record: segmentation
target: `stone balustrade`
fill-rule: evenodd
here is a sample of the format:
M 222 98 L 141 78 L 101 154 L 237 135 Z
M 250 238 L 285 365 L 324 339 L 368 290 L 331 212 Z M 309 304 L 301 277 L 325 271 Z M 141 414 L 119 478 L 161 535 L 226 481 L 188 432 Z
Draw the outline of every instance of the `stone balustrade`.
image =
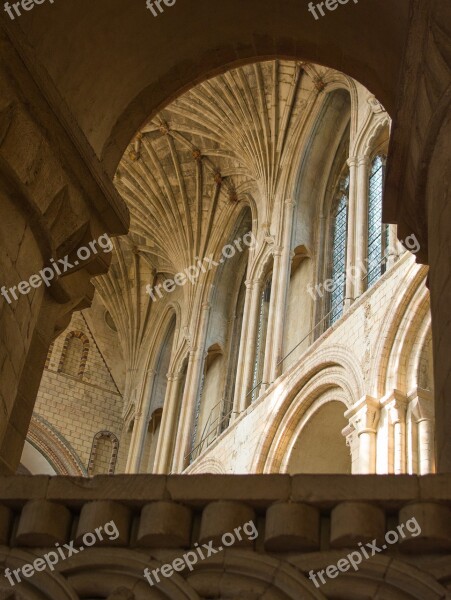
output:
M 415 517 L 423 530 L 421 535 L 400 540 L 399 551 L 418 553 L 451 550 L 451 476 L 352 476 L 271 475 L 229 476 L 225 475 L 171 476 L 124 475 L 115 477 L 101 476 L 90 479 L 66 477 L 29 476 L 0 477 L 0 543 L 14 547 L 46 547 L 72 539 L 79 540 L 82 535 L 111 520 L 115 522 L 121 534 L 114 542 L 103 541 L 105 545 L 154 548 L 188 548 L 195 542 L 218 541 L 223 533 L 230 532 L 247 521 L 254 520 L 259 530 L 255 548 L 272 552 L 321 551 L 351 547 L 384 537 L 385 532 Z

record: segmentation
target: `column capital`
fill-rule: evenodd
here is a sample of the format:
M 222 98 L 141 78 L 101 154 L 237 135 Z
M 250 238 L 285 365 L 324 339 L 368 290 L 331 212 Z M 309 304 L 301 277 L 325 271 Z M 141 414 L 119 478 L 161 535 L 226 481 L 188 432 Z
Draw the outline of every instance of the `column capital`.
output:
M 370 160 L 368 156 L 359 156 L 357 159 L 357 165 L 360 167 L 365 166 L 363 167 L 369 168 L 370 164 Z
M 367 432 L 376 433 L 376 429 L 379 421 L 380 413 L 380 405 L 378 400 L 370 396 L 363 396 L 356 404 L 345 413 L 345 417 L 349 419 L 350 424 L 357 432 L 359 436 L 363 433 Z
M 412 414 L 417 423 L 427 420 L 433 421 L 435 417 L 434 397 L 431 391 L 418 388 L 409 393 L 408 398 L 410 403 Z
M 347 162 L 347 164 L 350 168 L 352 167 L 356 167 L 357 165 L 357 157 L 353 156 L 354 157 L 349 157 L 346 162 Z
M 397 424 L 395 423 L 405 422 L 406 415 L 408 404 L 409 404 L 407 396 L 398 390 L 394 389 L 381 399 L 380 405 L 386 408 L 391 424 Z

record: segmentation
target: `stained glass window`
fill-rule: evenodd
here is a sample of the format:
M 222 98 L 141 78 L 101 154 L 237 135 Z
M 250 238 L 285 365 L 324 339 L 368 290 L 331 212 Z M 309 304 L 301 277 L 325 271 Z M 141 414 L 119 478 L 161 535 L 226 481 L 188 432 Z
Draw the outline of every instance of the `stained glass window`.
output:
M 330 294 L 330 309 L 329 324 L 332 325 L 335 321 L 339 319 L 343 312 L 343 307 L 345 296 L 346 274 L 347 229 L 348 206 L 349 192 L 349 174 L 344 180 L 341 186 L 341 194 L 336 209 L 336 213 L 334 218 L 333 235 L 332 262 L 332 272 L 331 277 L 333 281 L 333 288 Z
M 386 270 L 386 250 L 388 246 L 388 226 L 382 223 L 382 207 L 384 172 L 384 161 L 381 156 L 377 156 L 372 163 L 369 181 L 368 214 L 368 245 L 367 252 L 368 262 L 367 283 L 368 288 L 375 283 Z

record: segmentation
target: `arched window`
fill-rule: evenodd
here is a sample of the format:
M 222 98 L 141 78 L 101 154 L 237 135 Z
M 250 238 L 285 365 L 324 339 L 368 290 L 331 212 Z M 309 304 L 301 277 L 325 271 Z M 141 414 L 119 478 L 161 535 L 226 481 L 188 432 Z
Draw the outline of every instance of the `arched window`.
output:
M 86 335 L 79 331 L 72 331 L 67 335 L 64 343 L 58 370 L 61 373 L 75 377 L 83 378 L 89 351 L 89 341 Z
M 258 325 L 253 375 L 251 401 L 253 401 L 258 397 L 263 375 L 265 351 L 269 313 L 272 285 L 272 272 L 266 276 L 261 293 L 259 311 Z
M 118 455 L 119 445 L 119 441 L 116 435 L 109 431 L 104 430 L 97 433 L 94 437 L 88 467 L 88 475 L 93 476 L 99 474 L 114 474 Z
M 333 222 L 333 241 L 332 246 L 331 277 L 333 284 L 332 291 L 330 292 L 329 325 L 331 325 L 340 318 L 343 312 L 343 308 L 345 296 L 346 278 L 347 229 L 349 192 L 349 174 L 347 174 L 340 184 L 340 192 L 338 201 L 335 207 L 335 212 Z
M 382 210 L 383 188 L 385 169 L 385 159 L 380 154 L 374 158 L 371 167 L 369 182 L 368 205 L 368 240 L 367 255 L 368 261 L 367 288 L 371 287 L 384 273 L 386 269 L 386 252 L 389 244 L 388 235 L 389 230 L 388 226 L 382 223 Z

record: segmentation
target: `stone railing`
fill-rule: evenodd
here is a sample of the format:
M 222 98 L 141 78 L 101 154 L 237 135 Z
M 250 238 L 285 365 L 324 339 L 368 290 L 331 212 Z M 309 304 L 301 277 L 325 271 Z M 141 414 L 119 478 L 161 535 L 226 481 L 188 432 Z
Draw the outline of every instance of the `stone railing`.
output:
M 22 476 L 0 478 L 0 560 L 3 567 L 13 569 L 34 561 L 48 549 L 73 541 L 79 546 L 84 535 L 113 520 L 120 535 L 112 541 L 104 539 L 85 551 L 60 561 L 53 571 L 40 572 L 12 588 L 5 578 L 0 577 L 0 599 L 4 590 L 21 592 L 23 597 L 35 597 L 36 588 L 45 589 L 47 597 L 108 597 L 126 593 L 131 597 L 186 598 L 224 597 L 231 598 L 300 598 L 328 598 L 343 594 L 346 598 L 388 597 L 370 595 L 377 589 L 395 590 L 393 598 L 445 598 L 451 577 L 451 476 L 355 476 L 265 475 L 243 476 L 134 476 L 100 476 L 90 479 L 66 477 Z M 259 531 L 255 541 L 247 539 L 165 579 L 151 590 L 143 575 L 144 568 L 154 569 L 179 557 L 188 549 L 213 540 L 215 547 L 223 535 L 252 520 Z M 408 533 L 384 551 L 362 562 L 356 570 L 332 575 L 319 590 L 309 579 L 309 574 L 336 564 L 350 552 L 374 540 L 382 541 L 387 533 L 414 518 L 422 532 L 414 537 Z M 61 587 L 61 574 L 64 578 L 64 590 L 55 587 L 55 577 Z

